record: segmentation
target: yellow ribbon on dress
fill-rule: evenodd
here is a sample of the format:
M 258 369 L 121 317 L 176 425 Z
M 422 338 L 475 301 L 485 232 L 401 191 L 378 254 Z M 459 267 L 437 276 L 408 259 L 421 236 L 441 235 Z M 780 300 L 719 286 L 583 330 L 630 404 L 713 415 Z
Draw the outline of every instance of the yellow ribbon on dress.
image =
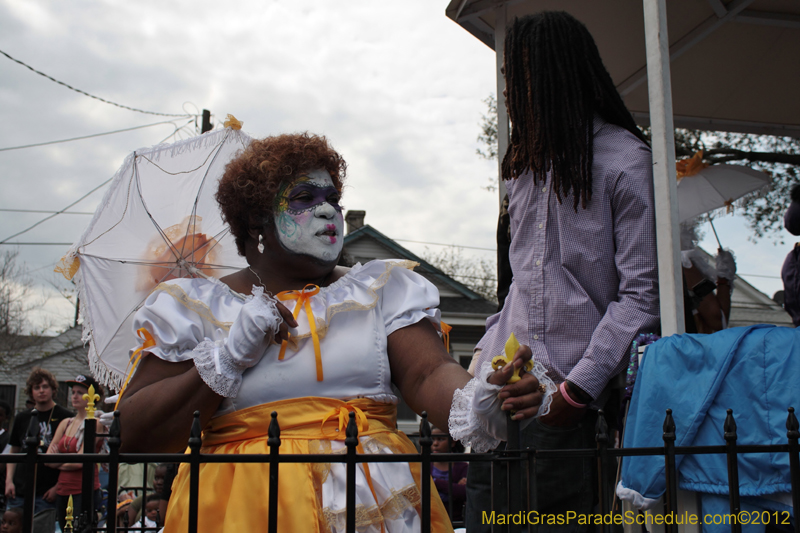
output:
M 442 334 L 442 338 L 444 342 L 447 353 L 450 353 L 450 332 L 453 327 L 443 321 L 440 321 L 440 325 Z
M 346 429 L 349 423 L 349 413 L 354 412 L 359 435 L 369 429 L 369 422 L 365 413 L 360 409 L 354 405 L 345 404 L 334 408 L 325 415 L 320 426 L 323 434 L 326 434 L 324 430 L 324 426 L 327 421 L 333 417 L 338 417 L 338 426 L 337 430 L 340 439 L 346 437 Z M 373 484 L 368 463 L 362 463 L 365 477 L 369 488 L 376 502 L 380 501 L 375 490 Z M 359 440 L 356 447 L 358 453 L 364 454 L 365 452 Z M 381 533 L 385 532 L 384 524 L 381 521 Z
M 143 341 L 142 346 L 136 349 L 129 360 L 130 369 L 127 373 L 125 381 L 119 393 L 117 401 L 113 410 L 117 410 L 122 397 L 133 374 L 141 359 L 143 354 L 143 350 L 155 346 L 156 342 L 153 336 L 145 327 L 137 329 L 137 334 Z
M 333 417 L 338 417 L 338 426 L 337 430 L 340 436 L 345 435 L 345 431 L 349 422 L 349 413 L 354 412 L 359 435 L 369 429 L 369 422 L 367 416 L 361 409 L 354 405 L 345 404 L 334 408 L 323 417 L 320 427 L 323 435 L 330 436 L 330 434 L 325 432 L 324 426 L 327 421 Z
M 318 285 L 309 284 L 299 291 L 290 290 L 280 292 L 275 296 L 279 301 L 297 300 L 293 313 L 293 317 L 297 319 L 301 307 L 305 308 L 314 347 L 316 363 L 316 367 L 317 381 L 323 381 L 323 373 L 319 337 L 317 332 L 315 319 L 311 307 L 310 298 L 319 293 L 320 289 Z M 284 358 L 287 345 L 287 340 L 283 340 L 281 344 L 278 360 L 283 360 Z

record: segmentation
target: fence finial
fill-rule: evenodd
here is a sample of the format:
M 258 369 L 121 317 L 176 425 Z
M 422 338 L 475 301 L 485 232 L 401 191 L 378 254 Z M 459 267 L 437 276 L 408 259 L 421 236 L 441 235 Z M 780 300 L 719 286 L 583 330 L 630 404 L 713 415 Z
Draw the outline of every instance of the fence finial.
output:
M 193 421 L 191 429 L 190 438 L 188 442 L 190 449 L 195 447 L 200 448 L 202 442 L 201 437 L 202 430 L 200 422 L 200 411 L 195 411 L 194 414 Z
M 663 425 L 663 440 L 675 441 L 676 437 L 676 426 L 673 418 L 671 409 L 667 409 L 665 419 Z
M 427 412 L 423 411 L 421 414 L 420 427 L 420 444 L 424 446 L 426 445 L 430 446 L 432 442 L 431 432 L 431 428 L 430 424 L 427 419 Z
M 269 447 L 278 446 L 278 448 L 281 444 L 280 435 L 280 427 L 277 419 L 278 415 L 277 411 L 271 411 L 271 420 L 268 429 L 268 441 L 267 443 Z
M 73 516 L 74 508 L 73 498 L 71 494 L 68 499 L 67 505 L 65 513 L 65 533 L 73 533 L 73 526 L 74 514 Z
M 788 407 L 788 414 L 786 423 L 787 433 L 787 437 L 790 439 L 796 439 L 800 438 L 800 424 L 795 414 L 795 411 L 793 407 Z
M 87 405 L 85 408 L 87 415 L 86 417 L 89 421 L 95 419 L 95 403 L 100 400 L 100 396 L 97 394 L 93 385 L 90 385 L 88 389 L 87 394 L 82 395 L 82 398 L 87 401 Z
M 727 414 L 726 419 L 724 423 L 724 437 L 726 441 L 733 440 L 733 441 L 737 440 L 737 426 L 734 418 L 732 409 L 727 409 Z
M 595 426 L 596 436 L 596 443 L 607 443 L 609 439 L 608 432 L 608 425 L 605 419 L 603 409 L 598 410 L 598 414 L 597 421 Z
M 109 446 L 113 443 L 119 446 L 120 444 L 121 427 L 120 420 L 120 415 L 119 411 L 114 411 L 113 416 L 112 423 L 109 430 Z
M 39 444 L 39 436 L 40 428 L 38 418 L 38 411 L 35 409 L 31 409 L 31 416 L 29 425 L 24 444 L 26 449 L 37 448 Z
M 357 424 L 355 420 L 355 412 L 350 411 L 348 424 L 346 428 L 346 434 L 345 445 L 349 447 L 358 445 L 358 428 Z

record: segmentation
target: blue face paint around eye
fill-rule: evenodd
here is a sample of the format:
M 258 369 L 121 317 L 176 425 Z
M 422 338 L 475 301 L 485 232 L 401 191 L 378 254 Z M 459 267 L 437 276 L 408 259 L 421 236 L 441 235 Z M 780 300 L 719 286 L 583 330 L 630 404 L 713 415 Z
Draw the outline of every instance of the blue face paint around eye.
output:
M 327 202 L 338 212 L 342 212 L 342 206 L 339 204 L 340 200 L 340 193 L 334 186 L 320 186 L 313 182 L 307 181 L 298 184 L 285 196 L 286 202 L 286 209 L 293 214 L 298 214 L 316 207 Z

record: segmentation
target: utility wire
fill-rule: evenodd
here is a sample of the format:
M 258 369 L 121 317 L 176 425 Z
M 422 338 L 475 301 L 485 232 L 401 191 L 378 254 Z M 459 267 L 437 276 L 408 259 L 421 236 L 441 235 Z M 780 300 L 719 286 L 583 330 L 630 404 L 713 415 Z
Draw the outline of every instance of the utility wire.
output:
M 173 120 L 160 122 L 144 125 L 123 129 L 108 132 L 89 135 L 65 139 L 32 144 L 12 147 L 0 148 L 0 152 L 49 145 L 63 143 L 108 135 L 130 131 L 165 124 L 174 124 Z
M 53 214 L 61 214 L 84 215 L 93 215 L 93 212 L 87 212 L 65 211 L 39 210 L 21 209 L 0 208 L 0 212 L 11 212 L 30 213 Z
M 448 244 L 429 242 L 411 240 L 403 239 L 391 239 L 399 242 L 408 242 L 412 243 L 433 245 L 451 247 L 480 250 L 487 251 L 496 252 L 496 249 L 490 248 L 477 247 L 461 245 L 453 244 Z
M 61 210 L 41 220 L 25 229 L 6 238 L 0 241 L 0 244 L 6 244 L 11 239 L 22 234 L 27 232 L 46 221 L 51 219 L 72 207 L 93 193 L 113 180 L 113 176 L 96 187 L 74 202 L 70 204 Z
M 32 245 L 53 246 L 70 246 L 74 243 L 67 243 L 45 242 L 11 242 L 1 241 L 0 245 L 7 245 L 11 246 L 16 245 Z
M 50 80 L 71 90 L 89 97 L 114 106 L 136 112 L 140 113 L 160 116 L 181 117 L 195 116 L 197 115 L 185 114 L 170 114 L 143 110 L 116 103 L 93 95 L 69 85 L 33 68 L 25 63 L 11 56 L 0 49 L 0 53 L 9 59 Z

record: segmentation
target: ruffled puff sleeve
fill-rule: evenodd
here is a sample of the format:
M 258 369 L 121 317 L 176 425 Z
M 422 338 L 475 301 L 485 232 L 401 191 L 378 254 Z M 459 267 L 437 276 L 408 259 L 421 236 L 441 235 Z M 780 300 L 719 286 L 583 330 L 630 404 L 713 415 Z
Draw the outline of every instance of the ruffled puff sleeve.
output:
M 184 280 L 160 285 L 146 300 L 133 319 L 134 332 L 144 327 L 153 339 L 156 345 L 144 347 L 146 351 L 167 362 L 193 361 L 203 381 L 216 393 L 226 397 L 235 397 L 241 385 L 243 368 L 236 364 L 227 352 L 225 343 L 231 323 L 222 322 L 215 317 L 213 310 L 198 299 L 210 297 L 216 287 L 208 287 L 199 291 Z
M 440 331 L 439 293 L 435 286 L 423 277 L 411 270 L 416 264 L 401 261 L 395 262 L 386 261 L 389 277 L 382 289 L 381 310 L 387 336 L 401 328 L 415 324 L 424 319 L 430 320 L 436 329 Z

